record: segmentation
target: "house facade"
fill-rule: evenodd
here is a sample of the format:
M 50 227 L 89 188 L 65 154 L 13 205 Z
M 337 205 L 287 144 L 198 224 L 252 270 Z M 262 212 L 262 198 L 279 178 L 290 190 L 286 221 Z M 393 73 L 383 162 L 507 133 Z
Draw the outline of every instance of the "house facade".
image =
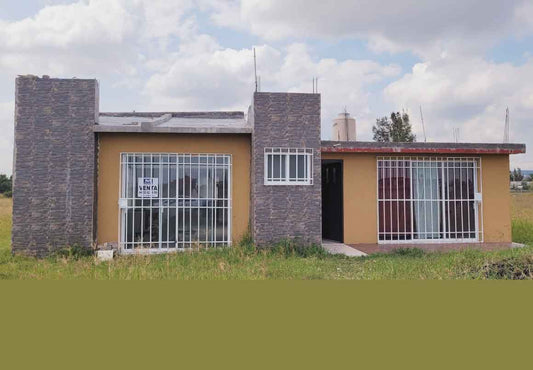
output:
M 321 140 L 320 94 L 255 92 L 247 115 L 243 112 L 145 112 L 111 113 L 99 112 L 98 82 L 94 80 L 20 76 L 16 81 L 13 217 L 12 251 L 44 256 L 55 249 L 73 245 L 114 247 L 122 253 L 150 252 L 156 253 L 208 246 L 230 246 L 250 233 L 257 245 L 267 246 L 285 239 L 295 239 L 304 244 L 320 244 L 324 238 L 349 244 L 412 245 L 428 243 L 511 243 L 509 176 L 509 155 L 526 152 L 523 144 L 407 143 L 386 143 Z

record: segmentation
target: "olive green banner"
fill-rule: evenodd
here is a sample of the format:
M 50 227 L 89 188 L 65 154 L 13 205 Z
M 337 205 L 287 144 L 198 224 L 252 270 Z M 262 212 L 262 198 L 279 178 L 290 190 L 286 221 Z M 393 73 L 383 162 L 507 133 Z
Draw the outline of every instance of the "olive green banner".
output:
M 359 282 L 308 281 L 230 282 L 122 282 L 62 281 L 58 282 L 0 282 L 2 323 L 0 348 L 2 368 L 67 368 L 71 369 L 108 367 L 153 369 L 170 368 L 269 368 L 341 368 L 412 369 L 499 368 L 510 369 L 531 364 L 533 282 L 407 282 L 403 281 Z

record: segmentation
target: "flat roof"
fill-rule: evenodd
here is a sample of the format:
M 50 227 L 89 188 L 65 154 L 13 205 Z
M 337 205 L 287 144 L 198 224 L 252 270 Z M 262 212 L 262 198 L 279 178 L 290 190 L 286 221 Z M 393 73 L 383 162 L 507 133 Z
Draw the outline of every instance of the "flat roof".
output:
M 504 143 L 456 143 L 434 142 L 393 143 L 386 142 L 338 141 L 322 141 L 322 147 L 321 149 L 323 153 L 369 153 L 400 154 L 404 153 L 411 154 L 517 154 L 526 152 L 526 148 L 525 144 Z
M 94 126 L 94 132 L 113 132 L 118 133 L 122 132 L 139 133 L 216 133 L 220 134 L 229 133 L 252 133 L 252 128 L 246 120 L 243 112 L 229 111 L 231 112 L 218 111 L 214 112 L 125 112 L 99 113 L 98 121 Z

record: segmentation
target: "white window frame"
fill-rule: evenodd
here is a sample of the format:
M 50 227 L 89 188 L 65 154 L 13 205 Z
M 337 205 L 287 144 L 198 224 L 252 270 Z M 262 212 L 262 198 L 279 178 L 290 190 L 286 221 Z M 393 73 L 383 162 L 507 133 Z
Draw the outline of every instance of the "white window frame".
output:
M 309 148 L 270 148 L 272 147 L 264 149 L 264 185 L 287 185 L 291 186 L 298 185 L 313 185 L 313 149 Z M 282 162 L 281 157 L 285 158 L 284 168 L 285 172 L 285 176 L 281 176 L 282 172 L 280 167 L 280 178 L 274 178 L 274 160 L 269 162 L 269 158 L 274 158 L 274 156 L 280 156 L 280 166 Z M 299 178 L 298 175 L 299 168 L 298 167 L 298 157 L 304 157 L 305 166 L 303 178 Z M 296 157 L 295 164 L 296 166 L 294 170 L 296 177 L 292 178 L 290 177 L 291 169 L 291 157 Z M 270 166 L 271 177 L 268 176 Z
M 377 210 L 377 236 L 378 244 L 406 244 L 429 243 L 458 243 L 483 242 L 483 213 L 482 190 L 482 168 L 481 157 L 428 157 L 405 156 L 403 157 L 377 157 L 376 166 L 377 171 L 376 182 Z M 384 211 L 384 207 L 390 206 L 390 201 L 396 201 L 401 202 L 406 207 L 410 207 L 410 214 L 412 215 L 417 202 L 429 200 L 420 198 L 413 198 L 413 162 L 440 163 L 447 163 L 437 170 L 442 171 L 441 177 L 444 178 L 444 173 L 450 163 L 467 163 L 467 165 L 462 165 L 457 168 L 464 168 L 470 164 L 473 164 L 473 168 L 474 176 L 473 180 L 474 188 L 474 198 L 464 198 L 462 192 L 460 198 L 454 193 L 454 198 L 450 199 L 449 197 L 433 200 L 440 203 L 443 210 L 447 206 L 451 208 L 450 204 L 457 202 L 465 202 L 474 201 L 474 218 L 475 230 L 471 231 L 451 231 L 446 229 L 446 223 L 450 221 L 448 215 L 442 214 L 444 227 L 444 230 L 439 232 L 445 236 L 442 238 L 415 238 L 415 234 L 427 234 L 429 233 L 421 230 L 414 232 L 412 217 L 411 215 L 411 239 L 393 239 L 406 232 L 380 232 L 380 211 Z M 379 197 L 379 174 L 381 161 L 389 161 L 391 167 L 387 168 L 398 168 L 398 162 L 411 162 L 409 167 L 411 183 L 409 183 L 411 198 L 407 199 L 388 199 Z M 440 186 L 442 187 L 441 192 L 446 193 L 449 191 L 443 182 Z M 474 234 L 473 238 L 465 238 L 463 234 Z M 380 238 L 384 235 L 389 235 L 392 240 L 384 239 Z M 461 210 L 461 219 L 470 215 L 464 216 L 462 207 Z M 396 184 L 396 191 L 398 194 L 398 184 Z M 394 181 L 389 185 L 394 187 Z M 462 234 L 462 238 L 458 237 L 458 234 Z M 396 162 L 396 167 L 391 164 Z M 391 221 L 392 219 L 392 207 L 391 209 Z M 399 220 L 399 214 L 396 219 Z M 386 170 L 382 167 L 382 171 Z M 462 181 L 462 177 L 458 180 Z
M 121 152 L 120 159 L 119 218 L 119 239 L 120 253 L 126 254 L 133 253 L 161 253 L 186 250 L 202 246 L 211 247 L 232 246 L 232 154 L 196 153 L 155 153 Z M 162 225 L 163 219 L 159 217 L 158 231 L 159 235 L 158 240 L 152 240 L 152 231 L 149 232 L 149 240 L 144 242 L 143 231 L 141 231 L 141 241 L 127 242 L 126 233 L 133 233 L 127 226 L 127 218 L 126 214 L 128 209 L 141 210 L 150 209 L 150 230 L 152 230 L 152 214 L 157 212 L 161 215 L 162 211 L 167 210 L 167 226 L 169 222 L 169 208 L 176 208 L 175 241 L 169 238 L 170 232 L 168 226 L 166 238 L 162 234 Z M 146 168 L 152 175 L 153 161 L 145 161 L 145 156 L 156 157 L 160 158 L 158 164 L 168 163 L 166 170 L 159 171 L 159 181 L 160 187 L 158 197 L 145 199 L 159 200 L 159 205 L 148 206 L 142 205 L 130 205 L 131 203 L 144 198 L 139 198 L 136 194 L 136 190 L 126 169 L 131 159 L 139 156 L 143 158 L 141 162 L 141 173 L 145 173 Z M 198 176 L 200 176 L 200 166 L 205 166 L 215 170 L 219 168 L 227 170 L 227 180 L 224 174 L 228 186 L 221 191 L 228 196 L 221 198 L 211 194 L 215 194 L 216 186 L 214 179 L 206 183 L 207 191 L 207 197 L 198 195 L 195 197 L 182 195 L 178 192 L 181 183 L 182 189 L 187 187 L 185 180 L 178 181 L 180 173 L 185 177 L 185 166 L 192 168 L 195 164 L 198 169 Z M 200 225 L 200 209 L 209 209 L 211 217 L 206 216 L 206 239 L 193 239 L 190 231 L 192 227 L 191 210 L 197 210 L 197 224 Z M 171 174 L 171 165 L 175 167 L 176 173 L 175 195 L 170 197 L 170 186 L 166 197 L 163 190 L 162 171 L 166 171 L 167 179 Z M 221 239 L 213 233 L 209 234 L 207 230 L 209 221 L 214 226 L 217 222 L 216 210 L 227 210 L 222 215 L 223 231 Z M 177 211 L 185 215 L 185 211 L 189 211 L 189 223 L 178 224 Z M 178 238 L 180 225 L 182 229 L 182 237 Z M 168 162 L 161 161 L 163 156 L 169 158 Z M 188 187 L 192 187 L 190 176 Z M 135 225 L 134 217 L 131 225 Z M 196 163 L 191 160 L 197 158 Z M 201 204 L 208 202 L 208 206 Z M 133 246 L 126 249 L 126 245 Z M 174 207 L 170 202 L 176 203 Z M 222 201 L 222 206 L 217 204 Z M 169 161 L 172 156 L 173 162 Z M 222 162 L 217 161 L 222 158 Z

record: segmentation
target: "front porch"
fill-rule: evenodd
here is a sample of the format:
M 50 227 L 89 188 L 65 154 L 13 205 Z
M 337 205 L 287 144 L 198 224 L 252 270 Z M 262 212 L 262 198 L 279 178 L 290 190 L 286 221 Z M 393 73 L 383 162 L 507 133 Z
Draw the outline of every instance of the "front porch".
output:
M 441 252 L 458 251 L 470 249 L 485 251 L 497 251 L 524 247 L 524 245 L 519 243 L 447 243 L 399 244 L 379 244 L 375 243 L 361 244 L 345 244 L 334 240 L 323 239 L 322 244 L 323 248 L 331 254 L 342 254 L 347 256 L 360 257 L 378 253 L 392 253 L 395 249 L 410 248 L 416 248 L 421 249 L 426 252 Z

